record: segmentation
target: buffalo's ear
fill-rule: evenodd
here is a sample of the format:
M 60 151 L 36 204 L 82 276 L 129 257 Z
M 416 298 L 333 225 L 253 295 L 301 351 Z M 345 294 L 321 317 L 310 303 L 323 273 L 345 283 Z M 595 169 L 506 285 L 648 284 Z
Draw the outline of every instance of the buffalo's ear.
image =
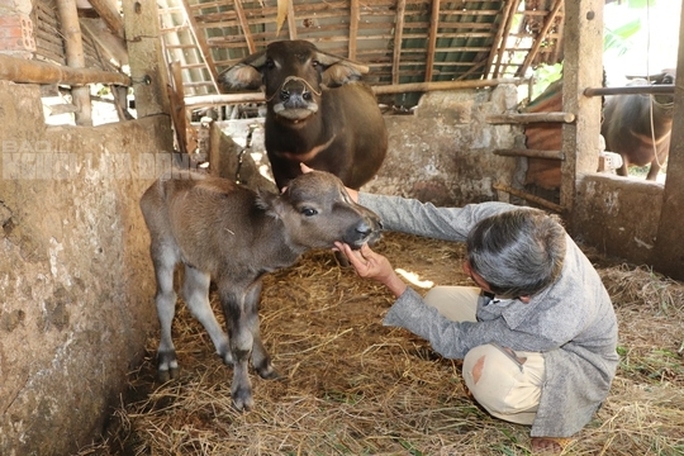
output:
M 219 80 L 223 85 L 224 90 L 237 90 L 248 89 L 250 90 L 259 89 L 262 84 L 262 76 L 261 69 L 266 61 L 265 50 L 251 55 L 229 68 L 219 74 Z
M 369 69 L 368 67 L 359 63 L 323 52 L 319 51 L 315 54 L 315 58 L 325 69 L 322 75 L 322 83 L 329 87 L 336 87 L 351 82 L 360 80 L 363 74 L 368 73 Z
M 664 69 L 661 73 L 654 75 L 650 75 L 650 80 L 655 84 L 673 84 L 676 78 L 676 69 Z

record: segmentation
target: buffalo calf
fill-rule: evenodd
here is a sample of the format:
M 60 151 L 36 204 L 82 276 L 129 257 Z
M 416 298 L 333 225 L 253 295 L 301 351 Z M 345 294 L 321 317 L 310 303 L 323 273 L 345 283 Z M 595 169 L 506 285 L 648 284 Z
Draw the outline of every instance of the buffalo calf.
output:
M 277 187 L 281 188 L 301 172 L 300 162 L 312 168 L 330 172 L 340 177 L 347 187 L 358 189 L 374 177 L 384 160 L 388 144 L 388 135 L 384 119 L 370 87 L 359 81 L 362 74 L 368 71 L 367 67 L 343 58 L 322 52 L 307 40 L 271 42 L 264 50 L 249 56 L 221 73 L 219 77 L 226 90 L 255 89 L 263 85 L 267 103 L 267 112 L 265 122 L 265 146 Z
M 342 241 L 356 248 L 379 239 L 381 228 L 380 220 L 374 213 L 352 201 L 340 180 L 330 173 L 317 171 L 301 175 L 290 182 L 285 191 L 278 195 L 265 192 L 258 193 L 227 180 L 185 171 L 169 173 L 152 184 L 141 198 L 140 204 L 151 238 L 150 252 L 156 276 L 157 288 L 155 299 L 161 330 L 158 358 L 158 372 L 161 379 L 166 380 L 177 375 L 178 367 L 171 331 L 176 301 L 173 282 L 175 265 L 182 263 L 185 268 L 182 295 L 191 312 L 204 326 L 224 363 L 233 366 L 232 396 L 236 409 L 249 409 L 254 405 L 248 371 L 248 359 L 262 378 L 278 377 L 261 339 L 259 331 L 258 306 L 263 274 L 292 265 L 305 250 L 316 248 L 332 248 L 335 241 Z M 210 307 L 209 290 L 211 279 L 216 284 L 227 327 L 227 334 L 220 327 Z

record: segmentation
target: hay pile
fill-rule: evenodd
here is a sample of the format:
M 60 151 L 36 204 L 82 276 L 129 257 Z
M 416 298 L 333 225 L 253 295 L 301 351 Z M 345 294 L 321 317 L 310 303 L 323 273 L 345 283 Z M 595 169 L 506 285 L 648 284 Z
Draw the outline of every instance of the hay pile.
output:
M 460 372 L 460 362 L 442 359 L 423 341 L 403 330 L 383 327 L 380 322 L 393 299 L 382 287 L 356 277 L 351 269 L 339 269 L 330 251 L 310 252 L 291 269 L 267 276 L 262 296 L 261 325 L 263 338 L 283 379 L 271 382 L 252 375 L 256 407 L 246 414 L 232 410 L 230 394 L 231 370 L 222 365 L 202 327 L 182 307 L 173 328 L 181 371 L 180 379 L 161 385 L 154 382 L 156 339 L 150 341 L 146 362 L 129 377 L 133 398 L 116 411 L 109 434 L 99 443 L 82 450 L 79 455 L 448 455 L 529 455 L 529 428 L 492 419 L 468 397 Z M 684 370 L 682 358 L 677 352 L 684 339 L 684 286 L 645 269 L 618 265 L 603 265 L 598 268 L 614 301 L 620 322 L 622 362 L 610 396 L 594 420 L 565 451 L 568 455 L 684 455 Z M 463 246 L 392 233 L 387 235 L 377 249 L 424 286 L 471 283 L 461 270 Z

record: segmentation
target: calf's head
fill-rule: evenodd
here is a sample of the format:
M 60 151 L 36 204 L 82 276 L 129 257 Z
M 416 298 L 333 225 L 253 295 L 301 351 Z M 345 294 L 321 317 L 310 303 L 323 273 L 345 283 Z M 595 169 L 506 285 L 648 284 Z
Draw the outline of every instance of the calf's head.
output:
M 265 50 L 251 55 L 235 65 L 223 71 L 218 77 L 226 90 L 253 89 L 263 86 L 270 113 L 289 121 L 298 122 L 308 118 L 319 110 L 324 88 L 337 86 L 360 79 L 361 75 L 368 72 L 368 67 L 318 50 L 314 44 L 303 40 L 271 42 Z
M 259 195 L 260 204 L 272 214 L 283 222 L 286 236 L 292 245 L 301 248 L 332 248 L 335 241 L 342 241 L 357 249 L 365 243 L 373 244 L 381 237 L 382 225 L 380 219 L 375 213 L 351 200 L 340 179 L 328 172 L 315 171 L 299 176 L 291 181 L 281 195 L 263 193 Z

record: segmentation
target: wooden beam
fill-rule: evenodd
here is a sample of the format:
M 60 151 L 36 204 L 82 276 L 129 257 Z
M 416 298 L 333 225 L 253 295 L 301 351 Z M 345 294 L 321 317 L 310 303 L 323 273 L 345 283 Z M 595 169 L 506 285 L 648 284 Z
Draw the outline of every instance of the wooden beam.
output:
M 516 73 L 516 76 L 523 77 L 525 73 L 538 54 L 542 43 L 555 20 L 560 10 L 564 4 L 564 0 L 556 0 L 556 1 L 551 10 L 548 14 L 542 27 L 523 63 Z
M 397 11 L 395 16 L 394 46 L 392 68 L 392 84 L 399 84 L 399 75 L 402 44 L 402 39 L 404 20 L 404 16 L 406 4 L 406 0 L 397 0 Z
M 425 74 L 425 82 L 429 82 L 432 80 L 435 50 L 436 48 L 437 32 L 439 24 L 440 0 L 432 0 L 432 6 L 428 41 L 427 58 Z
M 486 118 L 486 121 L 491 124 L 516 124 L 539 123 L 545 123 L 549 122 L 556 123 L 571 123 L 575 121 L 575 115 L 567 112 L 542 112 L 538 113 L 526 113 L 504 114 L 491 115 Z
M 511 13 L 514 1 L 510 0 L 506 2 L 502 2 L 503 6 L 503 11 L 501 17 L 501 22 L 497 30 L 495 37 L 491 46 L 489 56 L 487 60 L 485 71 L 485 78 L 491 73 L 493 63 L 500 47 L 505 47 L 505 42 L 502 42 L 504 30 L 505 30 L 508 23 L 508 19 Z
M 503 191 L 512 195 L 522 198 L 526 200 L 537 204 L 543 207 L 558 213 L 564 213 L 564 207 L 555 203 L 549 201 L 545 199 L 522 190 L 514 188 L 508 185 L 496 183 L 493 184 L 493 188 L 500 191 Z
M 349 33 L 348 56 L 349 60 L 356 60 L 357 42 L 357 38 L 359 26 L 360 14 L 359 0 L 351 0 L 350 5 L 350 18 Z
M 290 40 L 297 40 L 297 34 L 296 17 L 294 8 L 293 3 L 294 0 L 290 0 L 288 3 L 288 15 L 287 13 L 288 31 Z
M 506 22 L 505 27 L 503 31 L 501 42 L 497 54 L 497 61 L 492 77 L 494 78 L 498 78 L 503 60 L 503 55 L 506 49 L 506 44 L 508 36 L 509 36 L 513 21 L 521 0 L 511 0 L 511 9 Z
M 522 157 L 537 158 L 541 158 L 559 160 L 563 160 L 566 158 L 562 152 L 563 151 L 553 150 L 525 149 L 498 149 L 493 152 L 496 155 L 503 156 Z
M 77 6 L 75 0 L 58 0 L 57 3 L 64 39 L 66 62 L 69 67 L 76 68 L 85 68 L 85 56 L 83 46 L 82 33 L 79 22 Z M 85 126 L 92 126 L 92 107 L 90 99 L 90 86 L 72 86 L 71 92 L 73 103 L 79 108 L 75 113 L 75 121 L 76 125 Z
M 249 23 L 246 17 L 243 6 L 241 0 L 234 0 L 234 5 L 235 9 L 240 25 L 242 28 L 248 48 L 250 54 L 256 53 L 256 48 L 249 25 Z
M 210 50 L 207 44 L 203 30 L 199 27 L 195 17 L 190 7 L 188 0 L 182 0 L 182 4 L 185 15 L 190 25 L 190 31 L 194 39 L 198 46 L 201 56 L 205 63 L 212 83 L 217 94 L 221 92 L 218 82 L 218 73 Z
M 113 3 L 108 0 L 88 0 L 103 21 L 112 32 L 112 33 L 120 38 L 124 38 L 124 27 L 123 20 L 119 11 L 115 8 Z
M 124 74 L 84 68 L 73 68 L 50 63 L 24 59 L 0 54 L 0 79 L 21 83 L 81 85 L 95 83 L 110 84 L 128 86 L 132 85 L 131 78 Z

